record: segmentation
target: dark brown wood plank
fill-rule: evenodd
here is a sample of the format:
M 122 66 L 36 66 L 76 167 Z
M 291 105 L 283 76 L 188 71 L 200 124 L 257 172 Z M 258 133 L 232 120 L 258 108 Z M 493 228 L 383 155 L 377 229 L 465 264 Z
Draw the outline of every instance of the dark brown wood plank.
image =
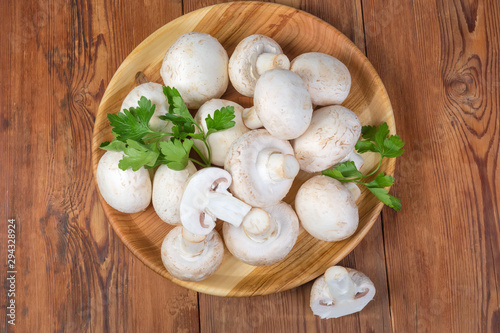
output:
M 18 224 L 17 235 L 16 325 L 7 328 L 21 332 L 36 332 L 117 331 L 121 332 L 198 331 L 197 293 L 179 287 L 155 274 L 132 255 L 110 229 L 98 200 L 91 169 L 90 145 L 95 113 L 107 83 L 121 62 L 131 50 L 156 29 L 182 13 L 181 4 L 156 0 L 134 3 L 54 0 L 47 2 L 23 2 L 1 1 L 0 24 L 6 37 L 0 56 L 0 70 L 2 74 L 0 137 L 2 141 L 1 194 L 2 199 L 0 256 L 3 269 L 6 263 L 6 218 L 15 218 Z M 2 287 L 0 296 L 2 307 L 8 299 Z M 3 314 L 0 329 L 5 332 L 7 323 Z M 1 269 L 0 280 L 5 281 L 5 270 Z
M 500 7 L 498 1 L 428 1 L 416 0 L 411 2 L 363 0 L 367 50 L 368 56 L 385 83 L 394 108 L 398 130 L 406 144 L 406 152 L 398 161 L 396 172 L 398 180 L 393 192 L 402 199 L 403 209 L 397 213 L 385 209 L 383 226 L 387 259 L 391 311 L 394 332 L 498 332 L 500 328 L 500 264 L 499 199 L 499 146 L 500 70 L 499 49 Z
M 267 332 L 288 331 L 292 332 L 315 331 L 384 332 L 389 330 L 390 322 L 382 233 L 379 221 L 360 244 L 341 264 L 361 270 L 371 277 L 377 287 L 377 295 L 374 301 L 361 313 L 334 320 L 322 320 L 312 314 L 309 305 L 309 296 L 312 282 L 298 288 L 282 293 L 267 296 L 242 299 L 238 298 L 222 298 L 203 294 L 199 296 L 201 330 L 209 332 L 230 331 L 258 331 Z M 337 1 L 330 2 L 320 1 L 282 1 L 278 3 L 301 9 L 317 16 L 336 27 L 354 41 L 359 48 L 364 51 L 364 42 L 362 14 L 360 1 L 351 2 Z M 185 13 L 206 6 L 224 1 L 202 1 L 190 0 L 184 2 Z

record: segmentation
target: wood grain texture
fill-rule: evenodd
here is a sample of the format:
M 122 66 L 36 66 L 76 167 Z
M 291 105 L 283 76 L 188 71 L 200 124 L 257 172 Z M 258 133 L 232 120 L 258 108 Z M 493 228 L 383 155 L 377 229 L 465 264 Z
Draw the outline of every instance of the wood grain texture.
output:
M 106 114 L 118 112 L 123 99 L 136 84 L 136 73 L 144 73 L 152 82 L 161 82 L 159 71 L 165 52 L 180 35 L 192 31 L 204 32 L 216 37 L 230 54 L 240 40 L 247 36 L 257 33 L 268 35 L 276 40 L 291 59 L 302 53 L 314 51 L 332 54 L 346 64 L 351 74 L 352 80 L 350 93 L 343 105 L 355 111 L 363 124 L 379 124 L 385 121 L 394 134 L 395 130 L 391 105 L 382 83 L 364 55 L 344 36 L 332 27 L 313 16 L 289 7 L 272 4 L 241 2 L 202 8 L 175 20 L 158 30 L 136 48 L 124 61 L 106 88 L 95 122 L 92 147 L 94 173 L 100 158 L 105 152 L 98 147 L 103 141 L 112 140 L 111 129 Z M 205 293 L 222 296 L 241 296 L 264 295 L 293 288 L 303 284 L 323 273 L 327 268 L 341 260 L 357 245 L 374 223 L 382 207 L 381 203 L 364 187 L 358 204 L 360 220 L 357 232 L 347 240 L 339 242 L 325 242 L 317 240 L 301 229 L 297 242 L 287 257 L 276 264 L 263 267 L 250 266 L 239 261 L 226 251 L 222 265 L 211 277 L 199 282 L 186 282 L 175 279 L 166 271 L 161 260 L 161 243 L 172 227 L 160 220 L 151 205 L 143 212 L 132 214 L 124 214 L 113 209 L 102 200 L 105 211 L 114 229 L 130 250 L 153 270 L 183 286 Z M 295 195 L 301 184 L 313 175 L 301 171 L 284 201 L 293 205 Z M 249 107 L 248 99 L 229 89 L 222 97 Z M 362 170 L 367 173 L 378 165 L 375 154 L 364 154 L 365 161 Z M 394 158 L 383 162 L 381 170 L 391 174 L 394 167 Z M 224 27 L 219 24 L 220 20 L 225 22 Z
M 398 161 L 396 174 L 400 177 L 393 191 L 402 198 L 403 210 L 396 214 L 390 210 L 384 211 L 384 231 L 393 331 L 398 332 L 500 332 L 500 287 L 499 200 L 498 189 L 500 184 L 499 169 L 500 106 L 499 47 L 500 8 L 498 1 L 414 1 L 410 2 L 365 0 L 363 4 L 365 23 L 367 54 L 386 84 L 394 106 L 398 127 L 406 144 L 406 156 Z
M 57 1 L 20 3 L 3 0 L 0 4 L 3 48 L 0 52 L 2 80 L 0 133 L 2 142 L 1 185 L 2 206 L 1 217 L 1 281 L 5 281 L 6 218 L 16 218 L 18 226 L 16 260 L 17 267 L 16 294 L 17 311 L 16 326 L 8 326 L 9 331 L 28 332 L 59 332 L 158 331 L 162 330 L 191 331 L 199 329 L 196 293 L 180 287 L 152 272 L 130 253 L 109 227 L 98 199 L 91 171 L 90 141 L 96 111 L 105 88 L 118 65 L 136 45 L 165 22 L 182 14 L 180 5 L 158 1 L 153 7 L 139 1 L 127 6 L 119 2 Z M 139 10 L 143 18 L 139 26 L 121 23 L 134 21 Z M 0 331 L 7 331 L 6 318 L 2 312 Z M 3 287 L 0 294 L 2 308 L 7 300 Z

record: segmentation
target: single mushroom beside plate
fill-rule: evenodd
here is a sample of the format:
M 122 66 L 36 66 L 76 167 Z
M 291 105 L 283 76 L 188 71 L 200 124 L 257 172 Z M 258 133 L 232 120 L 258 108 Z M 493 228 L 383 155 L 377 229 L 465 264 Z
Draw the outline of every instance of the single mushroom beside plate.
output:
M 287 56 L 283 54 L 282 50 L 278 43 L 271 38 L 263 35 L 255 34 L 245 38 L 238 44 L 230 58 L 228 68 L 230 81 L 236 90 L 244 96 L 253 97 L 256 83 L 260 76 L 268 70 L 276 68 L 289 69 L 290 62 Z
M 311 290 L 310 305 L 314 315 L 320 316 L 322 319 L 337 318 L 361 311 L 373 298 L 376 291 L 373 282 L 364 274 L 356 270 L 339 266 L 334 266 L 327 269 L 324 275 L 320 276 L 314 283 Z
M 281 202 L 279 204 L 262 209 L 254 207 L 244 219 L 240 227 L 236 227 L 229 224 L 224 224 L 223 229 L 224 241 L 229 251 L 238 259 L 250 265 L 259 266 L 271 265 L 280 261 L 286 257 L 293 247 L 297 239 L 299 232 L 299 224 L 297 216 L 289 204 Z
M 293 181 L 299 171 L 299 165 L 294 156 L 293 148 L 288 141 L 279 139 L 272 136 L 267 131 L 262 129 L 248 132 L 235 141 L 231 146 L 226 157 L 224 168 L 231 174 L 233 180 L 230 188 L 233 195 L 254 207 L 265 207 L 274 205 L 280 202 L 286 195 L 290 189 Z
M 356 204 L 356 199 L 351 190 L 335 179 L 323 175 L 319 175 L 311 178 L 304 183 L 298 190 L 295 200 L 295 208 L 301 224 L 305 230 L 315 238 L 325 241 L 338 241 L 343 240 L 349 237 L 356 231 L 359 221 L 358 208 Z M 357 186 L 353 190 L 359 189 Z
M 169 232 L 162 243 L 161 252 L 162 262 L 169 273 L 176 278 L 185 281 L 199 281 L 204 279 L 213 274 L 219 267 L 223 261 L 224 247 L 220 236 L 214 229 L 206 235 L 196 235 L 191 233 L 181 226 L 177 226 Z

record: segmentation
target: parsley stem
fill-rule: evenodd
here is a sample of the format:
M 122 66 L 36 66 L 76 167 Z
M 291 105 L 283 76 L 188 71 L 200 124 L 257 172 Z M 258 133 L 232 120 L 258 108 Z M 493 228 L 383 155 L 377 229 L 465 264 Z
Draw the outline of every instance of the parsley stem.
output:
M 203 167 L 206 167 L 206 165 L 202 163 L 195 159 L 191 158 L 189 158 L 190 162 L 191 160 L 192 162 L 197 164 Z
M 378 165 L 376 169 L 370 173 L 366 175 L 365 175 L 362 177 L 360 179 L 368 177 L 373 175 L 378 171 L 381 166 L 382 160 L 383 160 L 383 156 L 381 155 Z
M 206 159 L 204 155 L 196 146 L 197 145 L 193 145 L 192 147 L 200 157 L 202 160 L 204 164 L 197 163 L 200 164 L 202 166 L 207 167 L 211 166 L 209 160 Z

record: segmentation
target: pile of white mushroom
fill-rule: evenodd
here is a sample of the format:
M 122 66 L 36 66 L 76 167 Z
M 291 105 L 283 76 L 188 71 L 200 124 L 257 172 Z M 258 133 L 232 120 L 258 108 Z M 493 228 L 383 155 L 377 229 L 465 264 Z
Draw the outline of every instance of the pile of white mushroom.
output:
M 284 259 L 292 249 L 299 234 L 299 223 L 314 237 L 324 241 L 339 241 L 350 237 L 358 228 L 358 208 L 356 204 L 360 191 L 355 184 L 345 185 L 324 175 L 313 175 L 298 189 L 293 207 L 283 201 L 299 171 L 314 173 L 329 168 L 342 161 L 352 160 L 360 167 L 364 160 L 353 151 L 360 134 L 361 125 L 355 113 L 340 105 L 348 96 L 352 79 L 346 66 L 331 55 L 313 52 L 300 55 L 291 62 L 274 39 L 261 35 L 252 35 L 242 40 L 229 59 L 226 51 L 216 38 L 203 33 L 192 32 L 179 37 L 166 53 L 161 70 L 163 84 L 177 88 L 189 109 L 198 109 L 195 119 L 206 131 L 205 117 L 226 106 L 234 106 L 236 126 L 213 134 L 209 139 L 214 167 L 198 170 L 191 161 L 184 170 L 175 171 L 162 164 L 154 174 L 141 167 L 137 172 L 117 168 L 122 152 L 106 152 L 97 166 L 97 182 L 102 196 L 110 206 L 124 213 L 140 212 L 148 207 L 151 201 L 160 219 L 175 226 L 165 238 L 160 251 L 164 266 L 173 277 L 186 281 L 199 281 L 213 274 L 221 266 L 225 246 L 232 255 L 245 263 L 256 266 L 271 265 Z M 364 303 L 357 300 L 355 310 L 359 311 L 374 296 L 374 288 L 363 275 L 352 270 L 331 270 L 314 284 L 311 300 L 312 310 L 323 317 L 338 316 L 354 312 L 336 305 L 330 315 L 333 299 L 349 302 L 347 298 L 362 299 Z M 168 111 L 168 105 L 159 83 L 145 83 L 134 88 L 125 99 L 121 109 L 130 108 L 143 95 L 157 106 L 150 123 L 151 128 L 168 132 L 169 123 L 157 118 Z M 230 81 L 239 94 L 253 98 L 254 106 L 246 109 L 231 101 L 221 99 Z M 217 219 L 223 222 L 223 241 L 215 228 Z M 205 154 L 204 145 L 194 143 Z

